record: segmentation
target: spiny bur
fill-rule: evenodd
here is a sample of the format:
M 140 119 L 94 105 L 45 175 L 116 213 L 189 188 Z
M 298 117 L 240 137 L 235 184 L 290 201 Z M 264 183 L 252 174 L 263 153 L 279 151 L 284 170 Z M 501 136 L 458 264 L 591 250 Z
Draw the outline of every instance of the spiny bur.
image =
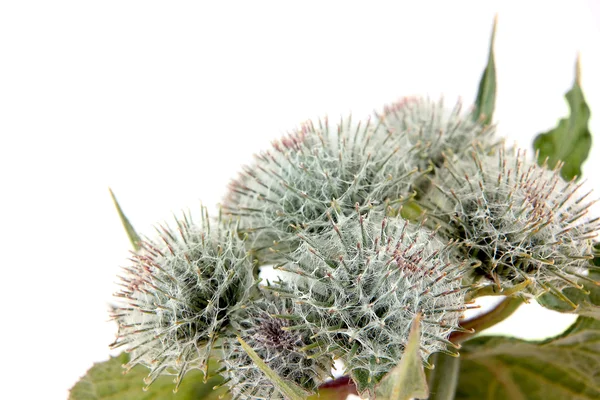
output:
M 418 225 L 412 225 L 398 217 L 386 217 L 383 213 L 374 211 L 367 214 L 355 211 L 354 215 L 330 220 L 330 230 L 319 235 L 301 234 L 302 244 L 279 269 L 297 276 L 284 285 L 269 288 L 295 300 L 297 318 L 289 329 L 295 331 L 310 330 L 323 347 L 343 360 L 360 393 L 372 392 L 376 383 L 400 361 L 408 338 L 411 324 L 417 314 L 422 313 L 422 331 L 421 354 L 425 362 L 431 353 L 441 351 L 454 354 L 448 347 L 457 347 L 447 340 L 451 332 L 461 329 L 458 324 L 459 316 L 470 307 L 464 303 L 465 289 L 460 282 L 465 267 L 454 259 L 452 245 L 440 241 L 435 232 Z
M 461 103 L 457 102 L 452 110 L 445 108 L 443 100 L 437 102 L 417 97 L 406 97 L 395 103 L 385 106 L 383 112 L 377 117 L 387 129 L 379 131 L 388 134 L 390 145 L 404 147 L 411 156 L 410 162 L 412 166 L 418 166 L 422 171 L 432 166 L 440 166 L 443 162 L 445 154 L 451 154 L 462 155 L 476 147 L 484 152 L 496 147 L 500 142 L 495 136 L 495 127 L 481 124 L 473 121 L 472 112 L 463 113 Z
M 244 241 L 238 237 L 235 224 L 222 221 L 210 225 L 207 212 L 203 208 L 201 226 L 194 225 L 189 215 L 177 221 L 177 228 L 159 227 L 157 240 L 146 239 L 141 244 L 142 249 L 133 255 L 131 265 L 125 268 L 120 282 L 121 290 L 115 295 L 121 300 L 119 306 L 113 310 L 112 317 L 118 324 L 118 335 L 112 347 L 122 347 L 132 355 L 129 363 L 125 366 L 128 370 L 139 363 L 151 369 L 145 383 L 149 386 L 160 374 L 175 375 L 175 391 L 187 371 L 191 369 L 203 369 L 207 377 L 207 361 L 216 340 L 230 322 L 230 315 L 247 301 L 252 291 L 256 289 L 252 272 L 253 264 L 247 253 Z
M 333 363 L 332 356 L 326 353 L 319 353 L 318 343 L 312 340 L 310 330 L 289 330 L 295 317 L 292 313 L 294 300 L 274 295 L 270 292 L 261 291 L 261 297 L 237 312 L 232 320 L 232 331 L 240 336 L 258 355 L 267 365 L 283 379 L 299 386 L 311 394 L 330 376 Z M 282 395 L 268 378 L 255 364 L 245 352 L 234 335 L 222 340 L 222 358 L 224 383 L 229 387 L 234 399 L 283 399 Z
M 599 218 L 589 218 L 590 206 L 595 202 L 588 199 L 590 192 L 584 192 L 580 190 L 584 184 L 575 181 L 565 182 L 560 175 L 560 163 L 553 171 L 527 160 L 524 151 L 499 151 L 497 155 L 485 155 L 473 153 L 470 158 L 449 160 L 434 181 L 439 193 L 431 216 L 436 215 L 447 224 L 444 234 L 463 243 L 461 247 L 466 257 L 475 258 L 479 266 L 473 271 L 507 293 L 516 292 L 536 296 L 549 291 L 570 303 L 560 292 L 566 287 L 581 287 L 581 280 L 591 280 L 585 275 L 590 266 L 589 259 L 593 258 L 593 239 L 597 234 L 600 224 Z
M 401 146 L 386 144 L 387 136 L 379 131 L 385 129 L 381 124 L 373 125 L 370 121 L 353 125 L 350 119 L 344 120 L 334 129 L 326 118 L 315 126 L 312 122 L 305 123 L 300 129 L 273 143 L 272 149 L 257 155 L 254 165 L 245 168 L 238 179 L 231 182 L 228 196 L 224 202 L 224 211 L 240 217 L 240 227 L 243 231 L 251 233 L 253 249 L 261 254 L 261 261 L 270 262 L 277 261 L 279 254 L 293 251 L 299 243 L 296 234 L 301 231 L 310 234 L 322 232 L 330 228 L 326 213 L 348 215 L 354 213 L 354 206 L 357 202 L 361 211 L 377 208 L 384 209 L 386 205 L 400 205 L 409 196 L 411 177 L 416 171 L 402 162 L 404 155 Z

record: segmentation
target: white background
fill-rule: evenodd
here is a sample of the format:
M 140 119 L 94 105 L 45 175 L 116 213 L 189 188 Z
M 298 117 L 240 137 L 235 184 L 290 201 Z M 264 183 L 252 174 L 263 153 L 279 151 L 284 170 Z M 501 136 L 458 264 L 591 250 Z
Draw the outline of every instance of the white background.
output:
M 106 359 L 116 330 L 106 315 L 119 268 L 127 263 L 129 245 L 106 189 L 112 187 L 138 231 L 151 234 L 153 224 L 168 220 L 182 209 L 196 209 L 201 201 L 212 208 L 222 197 L 229 178 L 272 140 L 307 119 L 327 115 L 335 119 L 352 111 L 357 119 L 404 95 L 445 96 L 449 105 L 460 96 L 466 104 L 472 103 L 486 59 L 493 16 L 499 14 L 496 49 L 499 88 L 495 118 L 501 133 L 529 148 L 534 135 L 553 127 L 568 111 L 563 95 L 573 83 L 576 52 L 581 51 L 583 87 L 593 114 L 600 110 L 600 1 L 521 1 L 293 2 L 214 2 L 94 1 L 12 1 L 0 3 L 0 263 L 1 303 L 0 399 L 65 399 L 68 390 L 93 362 Z M 540 337 L 560 331 L 570 319 L 543 312 L 532 306 L 523 308 L 513 320 L 498 329 L 527 337 Z M 592 187 L 599 188 L 598 163 L 590 160 L 583 169 Z M 600 136 L 600 118 L 592 116 L 591 130 Z M 590 156 L 598 160 L 600 151 L 597 138 Z

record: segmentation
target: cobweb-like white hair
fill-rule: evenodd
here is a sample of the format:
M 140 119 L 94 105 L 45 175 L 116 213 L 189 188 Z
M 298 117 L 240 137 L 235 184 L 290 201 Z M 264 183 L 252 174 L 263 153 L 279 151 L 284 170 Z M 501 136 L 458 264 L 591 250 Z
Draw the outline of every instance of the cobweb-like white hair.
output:
M 336 127 L 331 127 L 327 119 L 315 124 L 311 122 L 304 124 L 301 129 L 273 143 L 273 148 L 256 156 L 255 164 L 245 168 L 238 179 L 231 183 L 228 195 L 224 202 L 224 211 L 240 217 L 240 229 L 251 234 L 253 250 L 260 253 L 261 261 L 279 261 L 278 254 L 293 251 L 299 244 L 297 232 L 318 233 L 330 228 L 325 214 L 330 211 L 334 214 L 348 215 L 354 213 L 355 203 L 364 211 L 374 208 L 384 209 L 386 205 L 400 204 L 410 192 L 411 180 L 416 168 L 402 162 L 406 157 L 404 148 L 386 143 L 387 136 L 380 132 L 385 127 L 368 123 L 352 124 L 350 119 L 344 120 Z M 277 252 L 269 252 L 271 248 Z
M 600 227 L 599 218 L 589 219 L 590 205 L 595 202 L 587 200 L 590 192 L 582 193 L 580 189 L 584 185 L 575 181 L 565 182 L 560 175 L 560 164 L 552 171 L 526 159 L 523 151 L 502 150 L 496 155 L 485 155 L 474 153 L 469 158 L 451 159 L 433 180 L 442 196 L 441 201 L 437 201 L 438 209 L 433 212 L 450 224 L 445 233 L 463 243 L 461 247 L 466 256 L 476 258 L 482 265 L 474 271 L 503 289 L 523 287 L 532 297 L 550 291 L 562 298 L 561 290 L 566 287 L 580 287 L 580 280 L 589 280 L 585 274 L 589 267 L 589 259 L 593 257 L 593 239 Z
M 232 320 L 232 328 L 257 354 L 269 367 L 282 378 L 305 389 L 309 393 L 313 393 L 331 374 L 333 362 L 331 354 L 319 351 L 318 343 L 311 339 L 311 330 L 289 330 L 296 315 L 290 314 L 293 310 L 293 299 L 277 296 L 268 291 L 261 291 L 261 297 L 236 313 Z M 264 373 L 260 370 L 246 353 L 236 337 L 230 336 L 223 339 L 221 346 L 224 369 L 222 375 L 234 399 L 284 399 L 282 395 Z
M 330 231 L 317 235 L 302 235 L 302 244 L 279 269 L 296 274 L 297 278 L 286 284 L 270 286 L 271 290 L 295 299 L 297 317 L 292 330 L 309 329 L 324 348 L 342 358 L 360 393 L 373 390 L 375 384 L 400 361 L 409 333 L 411 324 L 417 313 L 423 314 L 421 350 L 424 361 L 432 352 L 447 351 L 447 346 L 455 346 L 447 340 L 451 332 L 459 330 L 458 319 L 466 308 L 464 297 L 465 291 L 461 284 L 464 267 L 453 258 L 451 246 L 441 242 L 435 233 L 420 226 L 414 226 L 398 217 L 386 217 L 380 212 L 371 212 L 367 216 L 355 212 L 353 216 L 343 217 L 337 222 L 330 221 Z
M 435 101 L 418 97 L 405 97 L 395 103 L 385 106 L 383 112 L 377 116 L 387 129 L 379 131 L 388 133 L 390 145 L 406 148 L 411 156 L 410 165 L 424 170 L 431 165 L 440 166 L 443 162 L 444 154 L 464 155 L 474 148 L 478 148 L 485 152 L 496 147 L 500 142 L 495 136 L 495 127 L 482 124 L 476 121 L 472 112 L 463 113 L 461 103 L 457 102 L 452 109 L 446 109 L 443 100 Z
M 176 375 L 176 390 L 185 373 L 191 369 L 203 369 L 206 375 L 208 358 L 215 342 L 228 323 L 231 313 L 246 302 L 255 284 L 253 276 L 253 263 L 247 255 L 244 241 L 239 238 L 234 225 L 220 221 L 211 227 L 205 208 L 203 209 L 201 226 L 194 225 L 189 216 L 177 221 L 177 229 L 160 227 L 158 240 L 146 240 L 141 243 L 142 249 L 133 255 L 131 266 L 124 268 L 124 274 L 120 277 L 122 289 L 116 294 L 121 303 L 112 311 L 112 318 L 118 322 L 118 335 L 112 347 L 124 347 L 131 355 L 127 370 L 140 363 L 151 370 L 145 382 L 148 386 L 161 374 Z

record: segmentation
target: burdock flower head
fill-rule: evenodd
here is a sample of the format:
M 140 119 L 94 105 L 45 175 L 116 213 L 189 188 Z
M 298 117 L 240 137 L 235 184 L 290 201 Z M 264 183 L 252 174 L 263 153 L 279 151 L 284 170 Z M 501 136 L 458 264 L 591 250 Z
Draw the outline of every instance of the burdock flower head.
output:
M 233 224 L 220 221 L 210 226 L 207 212 L 203 209 L 201 226 L 194 225 L 189 217 L 178 220 L 176 229 L 160 227 L 158 240 L 146 240 L 141 245 L 142 249 L 132 256 L 132 265 L 124 269 L 120 292 L 116 294 L 122 301 L 119 307 L 114 309 L 112 317 L 118 322 L 119 332 L 113 347 L 123 347 L 132 354 L 127 368 L 141 364 L 151 369 L 145 381 L 149 386 L 160 374 L 175 374 L 177 386 L 189 369 L 207 369 L 207 360 L 216 340 L 229 323 L 230 315 L 246 301 L 254 287 L 253 265 L 246 253 L 245 243 L 238 236 Z
M 232 331 L 240 336 L 274 372 L 282 378 L 299 386 L 311 393 L 332 374 L 332 356 L 319 350 L 318 344 L 312 339 L 310 330 L 292 330 L 293 310 L 293 300 L 274 295 L 270 292 L 264 292 L 261 297 L 242 310 L 236 313 L 232 327 Z M 236 338 L 231 336 L 222 341 L 222 363 L 224 367 L 223 376 L 234 398 L 255 399 L 265 399 L 284 398 L 267 377 L 256 365 L 246 353 Z
M 526 160 L 524 152 L 499 151 L 497 155 L 479 155 L 474 153 L 469 159 L 455 159 L 447 163 L 434 180 L 441 196 L 436 203 L 437 210 L 432 213 L 449 223 L 446 233 L 452 237 L 463 242 L 462 248 L 468 257 L 475 258 L 480 265 L 475 271 L 477 276 L 486 278 L 500 289 L 519 291 L 523 288 L 531 297 L 550 291 L 564 299 L 559 292 L 566 287 L 580 287 L 580 280 L 587 280 L 588 260 L 593 257 L 592 241 L 600 226 L 598 218 L 590 219 L 588 213 L 593 202 L 588 199 L 589 192 L 583 193 L 579 190 L 583 184 L 575 181 L 566 182 L 559 176 L 560 164 L 552 171 Z
M 342 359 L 360 392 L 372 391 L 376 383 L 400 361 L 408 338 L 411 324 L 417 314 L 423 315 L 422 327 L 421 355 L 425 361 L 431 353 L 439 351 L 448 352 L 447 347 L 454 345 L 447 340 L 451 332 L 458 329 L 459 316 L 468 308 L 464 299 L 465 289 L 460 285 L 464 267 L 453 259 L 451 246 L 440 241 L 434 232 L 419 226 L 414 226 L 397 217 L 385 217 L 382 213 L 372 212 L 366 215 L 356 211 L 352 216 L 341 218 L 339 222 L 330 221 L 331 231 L 318 235 L 302 235 L 302 244 L 279 269 L 295 274 L 297 278 L 286 285 L 274 286 L 270 289 L 297 300 L 293 330 L 311 330 L 316 340 L 325 348 Z
M 411 163 L 421 169 L 426 169 L 431 165 L 440 166 L 443 162 L 444 154 L 455 154 L 460 155 L 475 148 L 480 148 L 485 151 L 495 147 L 499 141 L 495 137 L 495 128 L 491 126 L 486 126 L 476 121 L 471 112 L 462 113 L 462 106 L 459 101 L 451 110 L 445 108 L 443 101 L 436 102 L 426 99 L 415 97 L 406 97 L 395 103 L 385 106 L 383 112 L 378 117 L 386 128 L 385 132 L 390 138 L 389 142 L 394 145 L 399 145 L 407 149 L 411 155 Z
M 409 193 L 410 177 L 414 172 L 403 161 L 403 148 L 385 143 L 387 136 L 379 131 L 385 128 L 370 123 L 353 125 L 350 120 L 343 121 L 333 129 L 325 119 L 315 126 L 312 122 L 304 124 L 301 129 L 274 143 L 272 149 L 257 155 L 255 164 L 246 168 L 239 178 L 231 183 L 229 193 L 224 203 L 224 211 L 240 217 L 240 229 L 251 233 L 253 248 L 261 252 L 261 260 L 273 261 L 279 253 L 270 253 L 268 249 L 293 251 L 299 242 L 296 236 L 297 232 L 318 233 L 331 228 L 325 214 L 329 211 L 345 215 L 353 214 L 357 202 L 361 211 L 377 208 L 385 209 L 385 204 L 398 204 Z

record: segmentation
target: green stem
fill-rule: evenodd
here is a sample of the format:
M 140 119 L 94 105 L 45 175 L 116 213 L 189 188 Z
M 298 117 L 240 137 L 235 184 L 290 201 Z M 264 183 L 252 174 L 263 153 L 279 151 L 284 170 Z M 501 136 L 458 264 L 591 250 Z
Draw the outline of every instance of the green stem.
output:
M 523 300 L 519 298 L 507 297 L 493 309 L 486 313 L 474 318 L 461 323 L 461 327 L 472 331 L 470 332 L 465 332 L 455 331 L 450 336 L 450 340 L 455 343 L 459 343 L 468 339 L 477 333 L 492 326 L 493 326 L 512 315 L 523 302 Z
M 430 395 L 429 400 L 454 400 L 458 381 L 460 366 L 460 358 L 441 353 L 436 353 L 432 356 L 435 367 L 430 373 L 428 382 Z

